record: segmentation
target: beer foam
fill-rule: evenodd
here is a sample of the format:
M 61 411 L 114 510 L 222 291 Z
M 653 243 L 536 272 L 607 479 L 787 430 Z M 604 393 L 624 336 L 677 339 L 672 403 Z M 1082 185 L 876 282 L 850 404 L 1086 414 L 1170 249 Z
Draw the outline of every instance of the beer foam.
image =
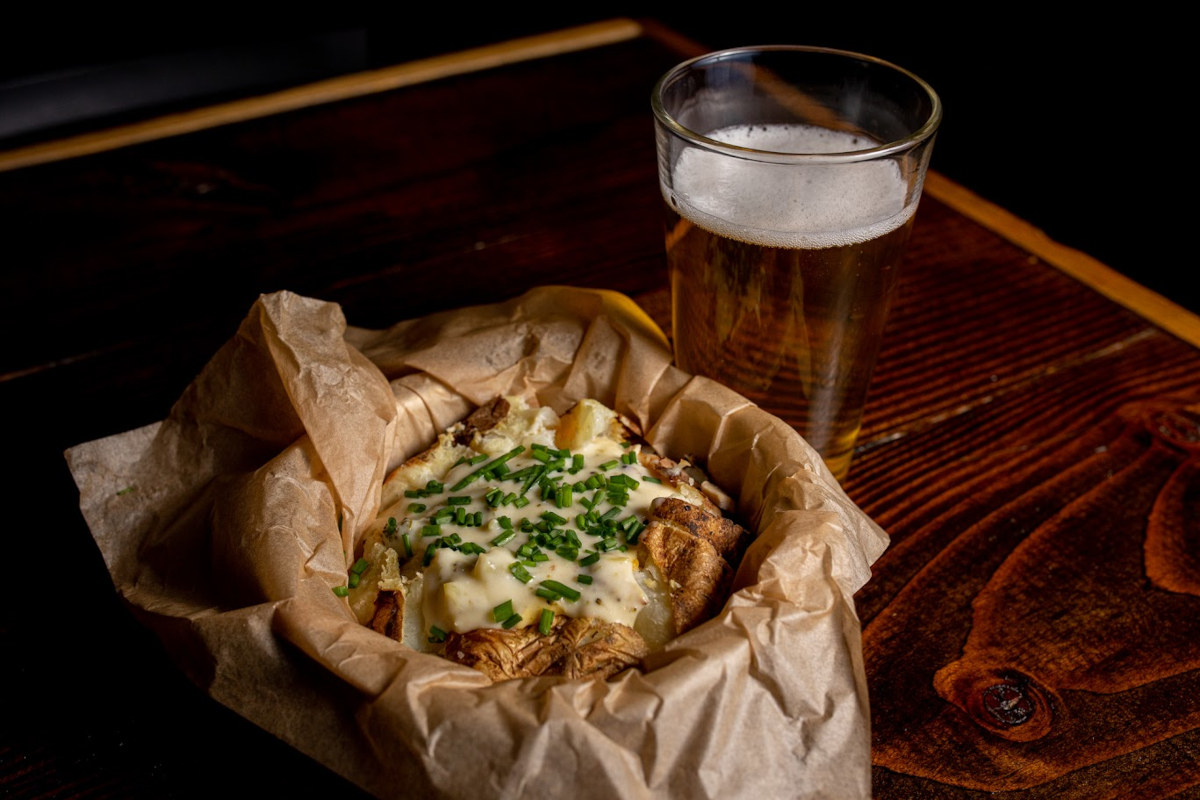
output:
M 709 230 L 728 237 L 772 247 L 819 248 L 850 245 L 878 237 L 905 224 L 915 211 L 916 203 L 905 204 L 907 185 L 898 163 L 891 159 L 833 164 L 786 164 L 764 163 L 690 147 L 682 152 L 673 169 L 673 191 L 664 186 L 664 195 L 680 215 Z M 707 134 L 709 138 L 740 147 L 778 153 L 838 153 L 869 149 L 877 144 L 862 136 L 805 125 L 758 125 L 723 128 Z

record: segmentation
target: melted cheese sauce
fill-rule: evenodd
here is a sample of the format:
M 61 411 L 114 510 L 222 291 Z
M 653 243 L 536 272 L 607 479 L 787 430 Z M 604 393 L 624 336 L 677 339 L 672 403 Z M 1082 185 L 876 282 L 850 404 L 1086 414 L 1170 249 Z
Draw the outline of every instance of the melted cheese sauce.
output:
M 401 572 L 421 575 L 420 608 L 424 628 L 435 641 L 442 632 L 537 625 L 544 610 L 573 617 L 587 617 L 632 626 L 649 599 L 639 582 L 636 541 L 647 520 L 653 499 L 680 495 L 673 487 L 659 483 L 638 460 L 641 446 L 624 443 L 612 435 L 610 427 L 573 451 L 554 447 L 554 419 L 547 419 L 539 408 L 520 433 L 506 429 L 502 434 L 477 436 L 470 452 L 438 482 L 407 491 L 405 498 L 380 514 L 388 522 L 381 533 L 383 543 L 397 553 Z M 382 576 L 383 588 L 398 588 L 394 566 Z

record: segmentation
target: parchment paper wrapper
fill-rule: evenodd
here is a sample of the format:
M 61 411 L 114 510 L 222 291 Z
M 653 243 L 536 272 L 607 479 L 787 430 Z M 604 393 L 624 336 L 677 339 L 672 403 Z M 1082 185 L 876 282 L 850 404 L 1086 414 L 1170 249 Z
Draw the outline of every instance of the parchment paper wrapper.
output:
M 870 797 L 870 761 L 867 694 L 853 594 L 869 577 L 869 566 L 886 546 L 886 535 L 846 498 L 817 455 L 791 428 L 726 388 L 673 368 L 664 334 L 626 297 L 610 292 L 546 286 L 512 301 L 402 322 L 385 332 L 347 328 L 339 306 L 286 293 L 264 296 L 162 422 L 68 450 L 86 518 L 121 594 L 192 679 L 217 700 L 378 796 L 523 797 Z M 492 684 L 480 672 L 410 650 L 360 625 L 330 588 L 346 583 L 347 551 L 377 512 L 381 480 L 390 469 L 430 444 L 438 432 L 496 394 L 524 394 L 563 413 L 579 397 L 594 397 L 641 423 L 652 446 L 668 456 L 696 455 L 716 482 L 738 499 L 738 516 L 758 534 L 735 579 L 735 591 L 720 615 L 609 682 L 541 678 Z

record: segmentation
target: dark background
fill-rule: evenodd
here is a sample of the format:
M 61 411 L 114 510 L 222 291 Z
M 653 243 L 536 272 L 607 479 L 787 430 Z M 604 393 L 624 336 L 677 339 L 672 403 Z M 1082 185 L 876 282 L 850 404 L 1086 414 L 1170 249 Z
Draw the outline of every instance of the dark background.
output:
M 1002 9 L 937 12 L 927 8 L 869 7 L 822 13 L 797 4 L 790 10 L 744 15 L 667 11 L 651 16 L 712 49 L 752 44 L 801 43 L 853 49 L 888 59 L 926 78 L 944 98 L 945 116 L 933 157 L 933 168 L 1038 226 L 1059 241 L 1082 250 L 1194 311 L 1200 311 L 1200 293 L 1178 257 L 1168 254 L 1163 233 L 1185 225 L 1181 212 L 1168 211 L 1165 201 L 1193 171 L 1179 138 L 1191 103 L 1182 89 L 1182 54 L 1173 44 L 1181 24 L 1140 11 L 1085 19 L 1053 14 L 1047 6 L 1006 4 Z M 270 20 L 248 17 L 244 8 L 208 6 L 166 20 L 127 17 L 108 6 L 90 17 L 49 11 L 16 18 L 0 30 L 0 149 L 196 105 L 264 92 L 327 77 L 616 16 L 646 16 L 592 5 L 525 15 L 462 9 L 408 13 L 298 13 Z

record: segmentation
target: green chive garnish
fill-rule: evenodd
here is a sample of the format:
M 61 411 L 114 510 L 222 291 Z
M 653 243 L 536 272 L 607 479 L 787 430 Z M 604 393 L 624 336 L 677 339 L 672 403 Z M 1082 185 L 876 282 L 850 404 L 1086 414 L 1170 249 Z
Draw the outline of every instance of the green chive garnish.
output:
M 431 626 L 429 632 L 428 641 L 431 643 L 440 643 L 445 641 L 447 636 L 446 632 L 436 626 Z
M 593 583 L 593 576 L 585 574 L 580 574 L 576 576 L 576 581 L 581 584 L 590 585 Z
M 538 627 L 539 631 L 542 635 L 549 635 L 553 625 L 554 615 L 553 611 L 547 608 L 541 611 Z
M 507 453 L 491 461 L 468 474 L 451 487 L 451 491 L 459 491 L 480 477 L 486 472 L 510 460 L 525 450 L 524 446 L 518 446 Z
M 503 622 L 515 614 L 514 610 L 512 600 L 510 599 L 494 607 L 492 614 L 494 621 L 499 622 Z
M 523 620 L 519 614 L 514 614 L 502 622 L 502 627 L 505 629 L 511 629 Z
M 580 592 L 560 582 L 553 580 L 543 580 L 540 585 L 560 594 L 570 600 L 573 601 L 579 600 L 581 596 Z
M 349 593 L 349 589 L 345 585 L 341 586 L 336 586 L 332 589 L 335 595 L 339 597 L 346 597 Z
M 515 562 L 509 566 L 509 570 L 512 575 L 523 583 L 527 583 L 532 580 L 532 576 L 520 562 Z

